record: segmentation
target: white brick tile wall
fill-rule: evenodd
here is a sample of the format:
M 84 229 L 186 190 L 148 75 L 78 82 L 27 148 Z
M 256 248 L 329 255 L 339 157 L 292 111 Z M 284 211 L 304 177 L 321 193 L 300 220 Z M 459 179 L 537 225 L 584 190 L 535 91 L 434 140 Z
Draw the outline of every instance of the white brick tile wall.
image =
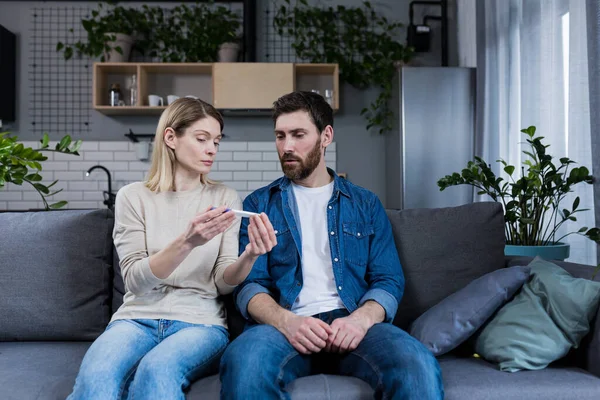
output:
M 248 150 L 251 151 L 276 151 L 275 141 L 271 141 L 269 142 L 249 142 L 248 145 Z
M 248 165 L 248 170 L 251 171 L 273 171 L 278 169 L 280 165 L 279 163 L 273 162 L 249 162 Z
M 214 165 L 213 167 L 216 166 L 218 171 L 235 171 L 246 170 L 248 167 L 247 162 L 219 162 L 217 161 Z
M 235 152 L 234 155 L 233 159 L 236 161 L 261 161 L 262 159 L 262 153 L 258 152 Z
M 112 161 L 114 156 L 112 151 L 104 151 L 100 152 L 90 151 L 84 153 L 84 160 L 95 161 Z
M 112 187 L 114 192 L 129 183 L 144 179 L 150 166 L 150 161 L 138 161 L 133 143 L 127 142 L 88 142 L 84 141 L 77 156 L 49 152 L 43 153 L 50 158 L 43 163 L 42 176 L 45 184 L 49 184 L 55 179 L 60 180 L 52 189 L 57 190 L 62 188 L 63 191 L 47 199 L 49 203 L 64 200 L 69 202 L 66 208 L 104 208 L 102 191 L 107 190 L 106 174 L 100 169 L 93 171 L 89 177 L 84 173 L 94 165 L 102 165 L 109 169 L 113 180 Z M 274 142 L 245 142 L 224 140 L 221 144 L 210 177 L 236 189 L 242 199 L 255 190 L 268 184 L 282 176 L 280 165 Z M 38 192 L 28 184 L 21 185 L 8 184 L 0 190 L 0 210 L 20 210 L 44 207 Z M 327 165 L 335 169 L 337 157 L 334 142 L 328 149 L 326 156 Z M 39 141 L 32 141 L 23 143 L 34 148 L 39 148 Z M 50 148 L 54 148 L 55 142 L 50 144 Z
M 238 171 L 233 173 L 233 180 L 240 181 L 261 180 L 262 178 L 262 173 L 260 172 L 250 172 Z
M 122 152 L 127 152 L 129 151 L 129 147 L 128 142 L 99 142 L 99 147 L 98 147 L 100 151 Z

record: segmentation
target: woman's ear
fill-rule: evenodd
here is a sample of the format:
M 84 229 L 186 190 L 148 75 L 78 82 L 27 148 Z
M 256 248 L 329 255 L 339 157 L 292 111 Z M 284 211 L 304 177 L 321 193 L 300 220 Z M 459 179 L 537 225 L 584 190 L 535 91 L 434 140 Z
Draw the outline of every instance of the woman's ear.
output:
M 173 129 L 169 127 L 165 129 L 164 136 L 164 141 L 167 146 L 173 150 L 175 150 L 176 135 Z

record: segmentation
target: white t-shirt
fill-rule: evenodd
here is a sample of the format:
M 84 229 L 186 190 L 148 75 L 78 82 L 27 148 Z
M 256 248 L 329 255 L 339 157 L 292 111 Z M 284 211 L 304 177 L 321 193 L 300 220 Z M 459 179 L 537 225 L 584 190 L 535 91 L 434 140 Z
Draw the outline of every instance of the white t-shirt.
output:
M 297 315 L 308 316 L 337 309 L 344 309 L 345 307 L 337 292 L 333 271 L 327 223 L 327 206 L 333 192 L 333 182 L 327 185 L 315 188 L 308 188 L 291 183 L 298 208 L 301 230 L 302 252 L 302 265 L 303 285 L 298 297 L 292 307 L 292 311 Z

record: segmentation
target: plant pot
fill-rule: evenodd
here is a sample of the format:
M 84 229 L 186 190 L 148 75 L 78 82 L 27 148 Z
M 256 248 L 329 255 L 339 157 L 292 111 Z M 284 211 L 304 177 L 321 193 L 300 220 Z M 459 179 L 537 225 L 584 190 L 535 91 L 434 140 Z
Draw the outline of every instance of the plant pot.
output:
M 221 44 L 218 53 L 218 62 L 236 62 L 238 57 L 239 47 L 238 43 L 229 42 Z
M 117 40 L 107 42 L 107 44 L 113 49 L 107 53 L 104 53 L 105 61 L 110 62 L 125 62 L 129 61 L 131 50 L 134 40 L 131 36 L 125 34 L 119 33 L 107 33 L 107 35 L 115 35 Z M 115 50 L 117 46 L 121 47 L 122 54 Z
M 570 256 L 570 245 L 560 242 L 559 242 L 552 245 L 540 246 L 505 245 L 505 255 L 510 256 L 523 256 L 534 257 L 539 256 L 547 260 L 558 260 L 563 261 Z

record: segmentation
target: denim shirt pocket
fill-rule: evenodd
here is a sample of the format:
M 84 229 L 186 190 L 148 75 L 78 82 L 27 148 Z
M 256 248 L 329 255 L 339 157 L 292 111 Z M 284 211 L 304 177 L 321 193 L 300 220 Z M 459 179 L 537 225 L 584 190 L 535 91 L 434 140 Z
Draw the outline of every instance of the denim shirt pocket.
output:
M 362 223 L 343 223 L 342 226 L 343 232 L 345 260 L 350 263 L 363 266 L 367 264 L 369 255 L 369 247 L 370 241 L 374 233 L 373 225 Z
M 295 244 L 290 229 L 285 221 L 271 221 L 272 225 L 275 231 L 277 241 L 277 245 L 273 248 L 269 254 L 270 260 L 270 266 L 283 266 L 291 260 L 296 253 Z

